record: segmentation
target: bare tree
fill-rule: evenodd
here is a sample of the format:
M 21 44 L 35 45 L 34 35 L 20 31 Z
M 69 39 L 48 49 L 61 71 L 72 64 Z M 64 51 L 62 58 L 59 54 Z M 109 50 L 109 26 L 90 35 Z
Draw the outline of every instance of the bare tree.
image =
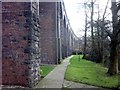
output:
M 92 42 L 91 47 L 91 61 L 93 58 L 93 56 L 94 52 L 93 54 L 94 50 L 94 40 L 93 27 L 93 21 L 94 9 L 94 4 L 93 0 L 91 0 L 91 37 L 92 41 L 91 44 Z
M 97 27 L 97 42 L 98 54 L 98 58 L 97 62 L 100 63 L 102 58 L 101 53 L 101 42 L 100 29 L 99 23 L 100 19 L 99 8 L 99 3 L 98 5 L 98 14 Z
M 118 73 L 118 47 L 120 42 L 118 37 L 120 33 L 120 21 L 118 21 L 118 15 L 117 17 L 118 7 L 116 3 L 116 0 L 111 0 L 111 6 L 112 4 L 111 8 L 112 12 L 113 30 L 111 35 L 110 36 L 111 40 L 110 47 L 110 63 L 109 68 L 107 73 L 110 75 L 113 75 Z
M 84 41 L 84 47 L 83 54 L 83 58 L 84 60 L 86 56 L 86 52 L 87 42 L 87 14 L 86 7 L 86 3 L 84 3 L 85 9 L 85 28 Z
M 100 50 L 101 56 L 101 61 L 103 64 L 104 60 L 104 37 L 105 27 L 104 22 L 105 24 L 105 15 L 107 10 L 108 4 L 110 0 L 108 0 L 103 14 L 102 21 L 102 26 L 101 30 L 102 28 L 101 32 L 102 30 L 101 35 L 101 52 Z

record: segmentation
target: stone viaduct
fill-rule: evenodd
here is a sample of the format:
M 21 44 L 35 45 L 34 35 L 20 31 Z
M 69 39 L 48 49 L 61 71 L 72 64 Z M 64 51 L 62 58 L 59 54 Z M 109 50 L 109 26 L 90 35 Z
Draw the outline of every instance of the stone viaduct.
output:
M 74 33 L 70 25 L 69 20 L 66 13 L 65 7 L 63 2 L 55 3 L 57 2 L 41 2 L 40 5 L 40 10 L 39 8 L 40 16 L 40 24 L 41 30 L 40 29 L 41 34 L 40 36 L 41 46 L 41 63 L 51 64 L 55 64 L 60 62 L 60 60 L 65 59 L 63 58 L 67 57 L 72 54 L 72 53 L 75 48 L 75 44 L 77 44 L 76 42 L 78 39 Z
M 79 47 L 78 43 L 78 39 L 76 35 L 74 33 L 69 22 L 63 1 L 59 2 L 37 2 L 37 0 L 34 0 L 34 2 L 2 2 L 2 4 L 0 4 L 2 8 L 2 78 L 2 84 L 5 85 L 19 85 L 28 87 L 32 87 L 36 85 L 40 79 L 40 65 L 43 64 L 58 64 L 65 58 L 71 55 L 74 50 Z

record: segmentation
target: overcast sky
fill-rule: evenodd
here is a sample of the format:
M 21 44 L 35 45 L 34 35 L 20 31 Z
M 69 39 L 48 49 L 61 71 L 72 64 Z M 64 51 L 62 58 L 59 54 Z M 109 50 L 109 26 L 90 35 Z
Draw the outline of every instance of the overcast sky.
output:
M 84 18 L 85 20 L 84 4 L 82 3 L 87 2 L 90 4 L 89 2 L 92 0 L 64 0 L 65 6 L 67 13 L 71 26 L 73 29 L 73 30 L 77 36 L 83 36 L 84 34 L 84 32 L 80 30 L 84 29 L 85 22 Z M 96 3 L 94 4 L 96 4 L 94 8 L 95 12 L 94 15 L 94 19 L 95 19 L 97 15 L 96 11 L 97 13 L 98 4 L 99 2 L 100 14 L 102 17 L 103 13 L 103 12 L 105 8 L 106 4 L 108 0 L 96 0 Z M 109 4 L 106 15 L 107 17 L 107 19 L 111 19 L 111 15 L 109 15 L 107 16 L 108 13 L 111 13 L 110 7 L 111 7 L 110 3 L 111 5 L 111 0 L 109 2 Z M 88 13 L 90 12 L 89 10 Z

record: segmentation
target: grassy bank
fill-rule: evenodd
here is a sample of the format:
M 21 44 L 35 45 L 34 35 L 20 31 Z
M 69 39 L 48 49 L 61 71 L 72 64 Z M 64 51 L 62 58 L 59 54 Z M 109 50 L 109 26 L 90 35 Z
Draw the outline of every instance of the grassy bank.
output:
M 40 65 L 41 75 L 43 77 L 44 77 L 49 73 L 55 68 L 55 65 L 42 65 L 41 67 Z
M 68 80 L 72 81 L 79 82 L 92 85 L 97 86 L 109 88 L 117 88 L 118 86 L 118 80 L 120 79 L 120 75 L 116 75 L 111 77 L 109 76 L 107 76 L 106 71 L 107 73 L 107 68 L 104 67 L 99 64 L 97 64 L 93 62 L 86 60 L 82 59 L 82 55 L 80 61 L 79 60 L 79 56 L 75 55 L 77 56 L 73 56 L 75 57 L 71 58 L 70 63 L 70 65 L 68 65 L 65 75 L 65 79 Z

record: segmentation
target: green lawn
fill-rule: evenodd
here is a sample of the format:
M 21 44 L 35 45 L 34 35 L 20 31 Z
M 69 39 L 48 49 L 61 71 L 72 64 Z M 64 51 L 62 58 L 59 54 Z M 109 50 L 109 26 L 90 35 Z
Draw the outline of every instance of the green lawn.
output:
M 107 76 L 106 71 L 107 73 L 107 68 L 104 67 L 99 64 L 97 64 L 93 62 L 86 60 L 82 59 L 82 54 L 81 57 L 80 61 L 78 60 L 79 58 L 80 57 L 76 55 L 76 57 L 75 55 L 72 59 L 71 57 L 70 64 L 71 65 L 68 65 L 65 75 L 65 79 L 68 80 L 78 82 L 84 83 L 96 86 L 104 87 L 109 88 L 117 88 L 118 86 L 118 77 L 120 80 L 120 75 L 116 75 L 111 77 L 109 76 Z
M 49 73 L 55 68 L 55 65 L 42 65 L 41 67 L 40 65 L 40 70 L 43 70 L 41 72 L 41 76 L 44 77 Z

